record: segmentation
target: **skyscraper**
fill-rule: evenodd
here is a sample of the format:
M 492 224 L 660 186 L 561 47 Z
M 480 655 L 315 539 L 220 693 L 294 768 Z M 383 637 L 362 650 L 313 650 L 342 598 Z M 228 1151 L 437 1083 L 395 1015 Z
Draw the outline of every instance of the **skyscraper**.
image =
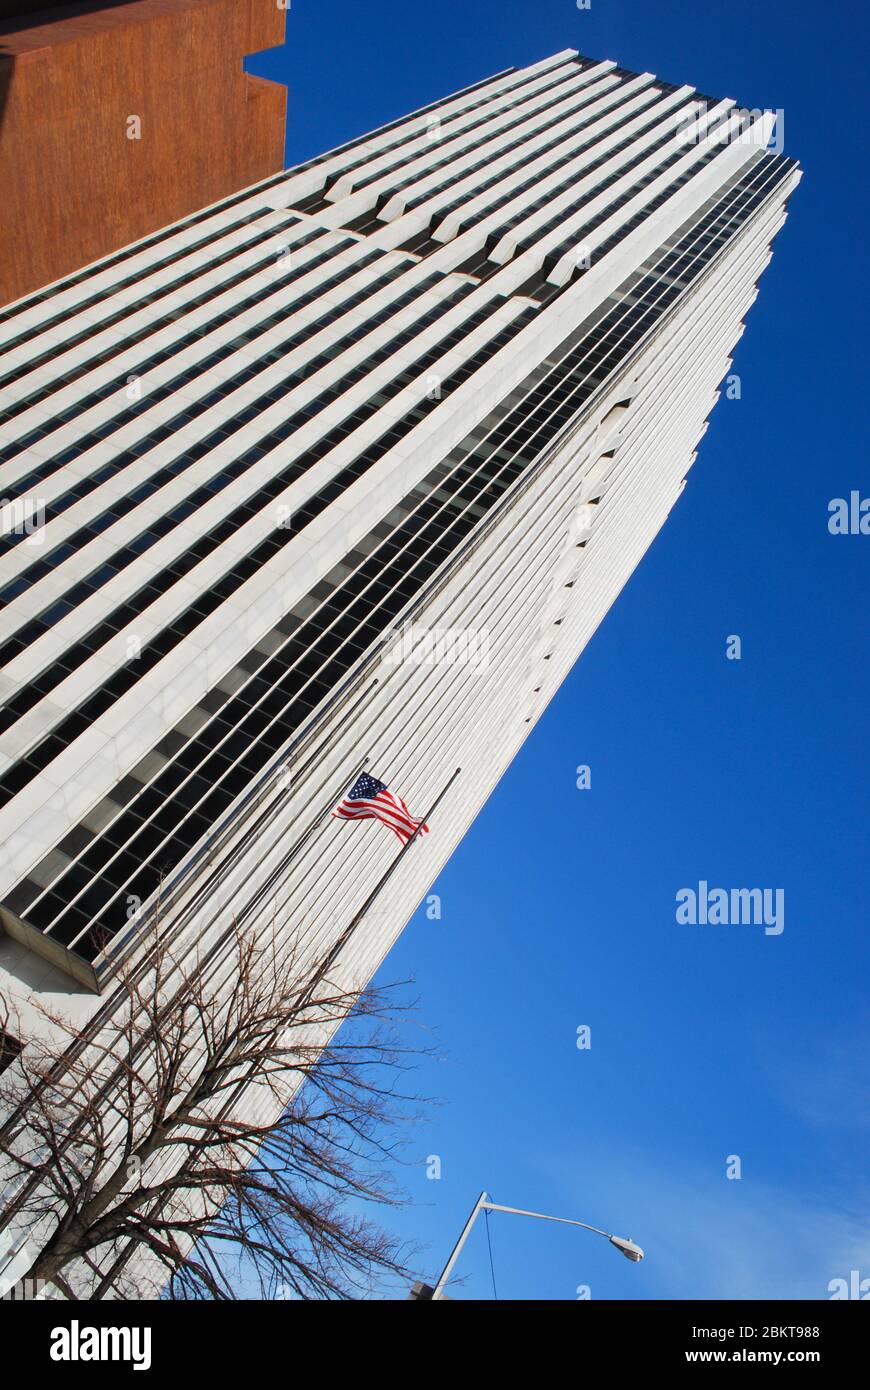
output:
M 0 707 L 0 984 L 27 1002 L 76 987 L 66 1004 L 86 1033 L 119 960 L 134 956 L 159 905 L 161 932 L 202 944 L 216 938 L 228 912 L 242 923 L 305 931 L 325 949 L 372 899 L 343 950 L 339 968 L 357 982 L 374 972 L 647 549 L 680 495 L 799 173 L 794 161 L 768 150 L 775 118 L 568 51 L 521 70 L 511 69 L 209 208 L 0 313 L 0 445 L 4 530 Z M 345 824 L 328 814 L 364 770 L 428 818 L 431 833 L 401 852 L 380 824 Z

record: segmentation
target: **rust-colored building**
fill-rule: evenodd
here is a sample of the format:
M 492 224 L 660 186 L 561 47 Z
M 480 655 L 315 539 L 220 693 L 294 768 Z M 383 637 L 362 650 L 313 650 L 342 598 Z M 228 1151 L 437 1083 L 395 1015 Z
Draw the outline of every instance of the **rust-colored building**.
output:
M 286 88 L 243 72 L 243 56 L 284 42 L 285 11 L 273 0 L 123 0 L 116 4 L 84 3 L 34 11 L 32 0 L 18 0 L 19 15 L 0 24 L 0 303 L 8 303 L 187 214 L 283 168 Z

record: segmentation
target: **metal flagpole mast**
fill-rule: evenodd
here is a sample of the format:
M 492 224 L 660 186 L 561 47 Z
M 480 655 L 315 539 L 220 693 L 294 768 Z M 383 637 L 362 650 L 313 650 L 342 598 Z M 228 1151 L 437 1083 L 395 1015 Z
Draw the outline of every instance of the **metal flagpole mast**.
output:
M 297 1001 L 295 1007 L 304 1007 L 324 975 L 345 945 L 393 873 L 406 852 L 461 772 L 461 768 L 457 768 L 431 805 L 420 825 L 409 838 L 382 876 L 359 910 L 355 914 Z M 126 1261 L 132 1248 L 132 1243 L 115 1262 L 96 1290 L 94 1297 L 100 1297 Z M 255 1070 L 255 1064 L 250 1065 L 247 1077 L 242 1078 L 222 1108 L 221 1114 L 227 1109 L 237 1094 L 250 1079 Z M 368 762 L 367 756 L 362 765 Z
M 441 802 L 460 773 L 462 769 L 457 767 L 423 817 L 420 824 L 402 847 L 398 854 L 385 871 L 363 904 L 354 915 L 351 920 L 329 952 L 312 983 L 312 988 L 318 983 L 340 953 L 395 871 L 406 853 Z

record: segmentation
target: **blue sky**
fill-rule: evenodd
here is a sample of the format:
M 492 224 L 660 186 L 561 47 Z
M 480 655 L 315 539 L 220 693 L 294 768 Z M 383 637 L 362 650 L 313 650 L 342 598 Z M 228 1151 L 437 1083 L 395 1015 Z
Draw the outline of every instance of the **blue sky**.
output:
M 828 501 L 870 488 L 862 437 L 866 395 L 860 291 L 866 272 L 856 133 L 862 129 L 859 5 L 732 1 L 724 10 L 679 0 L 657 5 L 596 0 L 583 12 L 570 0 L 428 0 L 425 5 L 292 0 L 286 47 L 250 60 L 249 69 L 289 83 L 287 161 L 293 164 L 507 66 L 528 64 L 567 46 L 755 107 L 783 108 L 785 152 L 799 157 L 805 172 L 735 357 L 743 398 L 718 404 L 685 492 L 661 534 L 436 885 L 444 915 L 434 922 L 420 909 L 380 973 L 383 982 L 415 976 L 421 1015 L 446 1059 L 422 1065 L 414 1084 L 444 1101 L 413 1139 L 403 1180 L 412 1204 L 390 1220 L 402 1234 L 429 1247 L 423 1266 L 438 1269 L 481 1187 L 505 1203 L 576 1217 L 636 1238 L 649 1257 L 634 1267 L 594 1235 L 506 1216 L 490 1217 L 499 1297 L 571 1300 L 587 1284 L 594 1298 L 827 1297 L 828 1282 L 856 1268 L 870 1278 L 866 1160 L 868 1129 L 866 680 L 867 537 L 828 534 Z M 786 929 L 777 937 L 755 927 L 678 926 L 674 894 L 698 883 L 784 888 Z M 462 1299 L 492 1296 L 483 1220 L 459 1265 Z M 727 635 L 741 635 L 742 660 L 725 659 Z M 575 767 L 590 764 L 592 789 L 576 790 Z M 725 1178 L 727 1156 L 741 1156 L 741 1180 Z M 425 1158 L 440 1155 L 442 1178 L 427 1180 Z M 591 1026 L 592 1048 L 577 1050 L 576 1029 Z

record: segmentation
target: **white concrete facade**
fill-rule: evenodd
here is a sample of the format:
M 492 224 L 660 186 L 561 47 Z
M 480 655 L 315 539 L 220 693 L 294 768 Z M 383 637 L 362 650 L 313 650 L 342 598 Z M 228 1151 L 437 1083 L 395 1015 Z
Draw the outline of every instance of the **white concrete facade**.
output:
M 350 984 L 371 977 L 637 565 L 680 495 L 800 170 L 766 150 L 772 119 L 566 51 L 530 68 L 511 71 L 242 194 L 0 314 L 0 491 L 11 531 L 0 568 L 0 985 L 35 1027 L 39 1000 L 63 1008 L 85 1035 L 104 1018 L 117 959 L 136 957 L 163 864 L 162 929 L 192 950 L 204 949 L 230 913 L 252 927 L 270 922 L 327 950 L 396 856 L 395 840 L 378 824 L 345 825 L 328 817 L 361 762 L 423 815 L 444 790 L 427 836 L 411 847 L 343 952 L 339 967 Z M 461 631 L 485 660 L 397 660 L 394 640 L 408 626 Z M 303 658 L 314 651 L 325 676 L 311 695 Z M 333 640 L 352 604 L 366 620 Z M 287 751 L 306 772 L 288 784 Z M 305 847 L 287 862 L 289 847 L 310 827 Z M 272 813 L 252 839 L 253 810 Z

